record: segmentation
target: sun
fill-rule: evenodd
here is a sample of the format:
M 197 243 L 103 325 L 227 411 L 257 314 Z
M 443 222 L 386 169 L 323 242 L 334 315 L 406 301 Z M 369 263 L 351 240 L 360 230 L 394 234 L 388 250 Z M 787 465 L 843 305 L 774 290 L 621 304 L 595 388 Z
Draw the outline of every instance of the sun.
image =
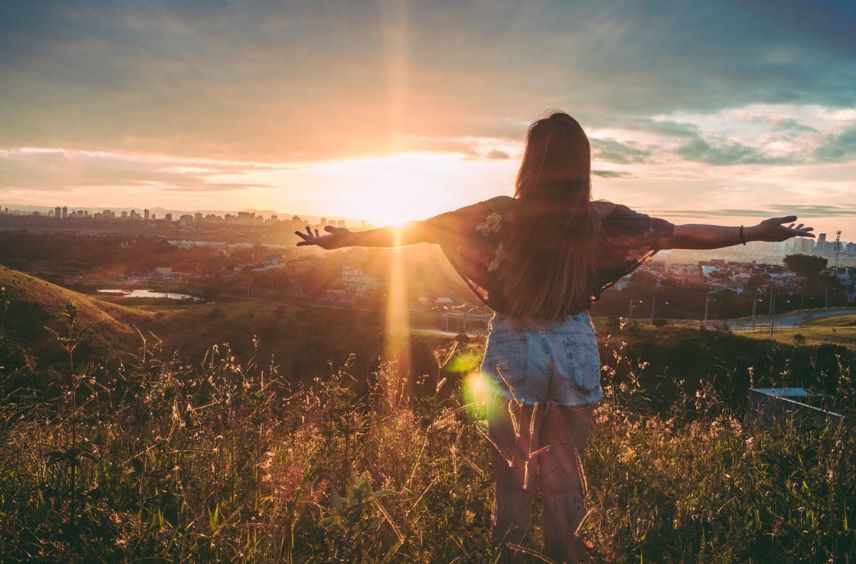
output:
M 342 179 L 342 189 L 338 199 L 344 215 L 355 218 L 363 218 L 376 225 L 402 224 L 412 220 L 424 218 L 446 210 L 449 200 L 448 179 L 462 175 L 466 167 L 460 155 L 437 153 L 398 153 L 390 155 L 339 160 L 328 164 L 329 171 Z

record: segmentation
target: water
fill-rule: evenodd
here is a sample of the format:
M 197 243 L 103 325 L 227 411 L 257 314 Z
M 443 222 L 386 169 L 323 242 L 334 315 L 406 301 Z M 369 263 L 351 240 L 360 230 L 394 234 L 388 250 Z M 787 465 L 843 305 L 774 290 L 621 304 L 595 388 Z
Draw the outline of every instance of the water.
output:
M 97 293 L 105 295 L 116 296 L 127 299 L 133 298 L 154 299 L 165 299 L 183 301 L 202 301 L 198 298 L 187 294 L 164 292 L 159 292 L 147 289 L 123 290 L 119 289 L 98 289 Z

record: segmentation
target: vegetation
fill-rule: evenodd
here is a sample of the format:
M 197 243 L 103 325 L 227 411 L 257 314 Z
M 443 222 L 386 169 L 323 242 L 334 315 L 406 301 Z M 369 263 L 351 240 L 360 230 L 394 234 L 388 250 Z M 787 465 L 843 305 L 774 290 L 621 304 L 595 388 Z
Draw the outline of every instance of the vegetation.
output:
M 5 370 L 0 409 L 0 548 L 5 560 L 82 561 L 168 560 L 175 561 L 488 561 L 492 479 L 477 382 L 468 377 L 477 365 L 482 343 L 454 341 L 436 349 L 434 370 L 416 379 L 409 394 L 394 364 L 382 363 L 366 377 L 354 370 L 355 357 L 307 382 L 283 376 L 254 336 L 242 361 L 227 344 L 216 344 L 198 363 L 184 363 L 149 338 L 123 363 L 78 363 L 74 351 L 89 336 L 81 334 L 82 307 L 66 306 L 52 323 L 55 346 L 68 357 L 56 390 L 8 384 L 15 374 Z M 597 410 L 595 430 L 583 459 L 587 488 L 587 514 L 581 530 L 588 561 L 835 561 L 856 551 L 853 508 L 856 497 L 856 436 L 843 426 L 799 430 L 791 423 L 760 427 L 717 389 L 715 368 L 735 374 L 730 358 L 706 367 L 712 376 L 671 390 L 671 403 L 655 405 L 651 399 L 667 392 L 651 383 L 679 377 L 658 367 L 662 359 L 651 357 L 650 333 L 617 321 L 604 342 L 604 385 L 607 398 Z M 852 366 L 843 362 L 834 374 L 840 405 L 853 413 Z M 672 353 L 684 346 L 699 363 L 712 335 L 701 331 L 695 344 L 672 331 Z M 758 348 L 765 344 L 724 334 L 720 338 Z M 529 547 L 536 547 L 540 530 L 533 526 Z M 526 558 L 539 561 L 537 550 L 528 547 Z M 829 374 L 814 374 L 815 380 L 826 382 Z
M 800 254 L 792 254 L 784 257 L 783 262 L 788 269 L 800 276 L 809 277 L 817 277 L 826 267 L 828 262 L 826 258 L 812 255 Z

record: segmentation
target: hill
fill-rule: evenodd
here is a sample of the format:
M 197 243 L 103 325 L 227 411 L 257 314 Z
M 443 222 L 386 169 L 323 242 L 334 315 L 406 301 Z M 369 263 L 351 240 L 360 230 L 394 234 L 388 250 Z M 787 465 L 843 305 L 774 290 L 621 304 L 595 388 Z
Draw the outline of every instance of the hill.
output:
M 131 350 L 140 341 L 134 326 L 146 323 L 153 317 L 152 313 L 114 304 L 75 292 L 26 274 L 0 266 L 0 357 L 0 364 L 8 370 L 25 367 L 31 369 L 41 366 L 50 366 L 65 359 L 65 354 L 47 327 L 54 329 L 63 335 L 67 334 L 67 304 L 73 304 L 76 311 L 75 330 L 85 333 L 85 337 L 76 352 L 78 358 L 85 359 L 94 355 L 111 356 L 123 351 Z

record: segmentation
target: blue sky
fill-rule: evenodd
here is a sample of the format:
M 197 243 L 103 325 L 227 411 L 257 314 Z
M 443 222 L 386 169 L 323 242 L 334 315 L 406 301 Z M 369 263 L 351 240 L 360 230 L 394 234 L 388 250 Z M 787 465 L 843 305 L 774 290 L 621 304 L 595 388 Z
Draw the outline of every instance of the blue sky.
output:
M 820 229 L 844 228 L 846 238 L 856 239 L 856 2 L 617 2 L 387 2 L 153 2 L 5 1 L 0 8 L 0 203 L 223 208 L 260 207 L 327 215 L 363 215 L 381 220 L 423 215 L 500 193 L 510 193 L 526 125 L 552 107 L 576 115 L 593 139 L 596 194 L 678 221 L 748 222 L 766 214 L 796 210 Z

